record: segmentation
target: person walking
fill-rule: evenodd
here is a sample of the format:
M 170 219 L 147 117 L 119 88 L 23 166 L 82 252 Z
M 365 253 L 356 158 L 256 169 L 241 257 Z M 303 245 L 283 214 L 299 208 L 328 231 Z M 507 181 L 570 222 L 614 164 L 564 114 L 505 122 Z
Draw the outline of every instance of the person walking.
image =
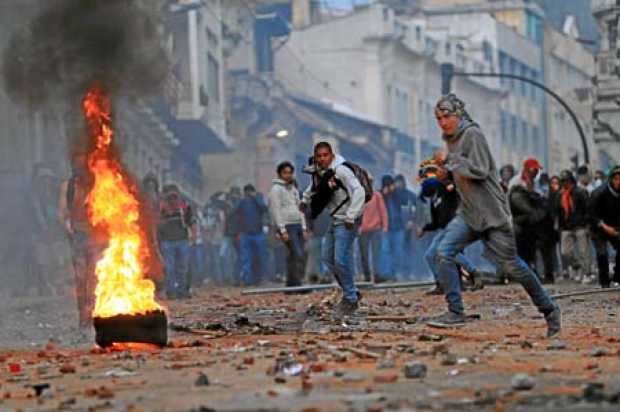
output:
M 448 307 L 448 311 L 429 320 L 428 325 L 446 327 L 463 324 L 467 320 L 461 294 L 461 289 L 457 264 L 455 258 L 468 245 L 479 239 L 483 241 L 486 250 L 485 254 L 496 264 L 498 270 L 508 274 L 514 280 L 521 284 L 539 310 L 544 315 L 547 325 L 547 337 L 557 336 L 561 329 L 561 311 L 541 284 L 537 276 L 517 254 L 515 238 L 511 223 L 509 206 L 506 197 L 500 184 L 498 172 L 485 137 L 479 125 L 472 121 L 465 109 L 465 103 L 454 94 L 449 94 L 438 101 L 435 108 L 435 115 L 447 148 L 447 153 L 440 153 L 435 160 L 441 166 L 439 178 L 445 178 L 450 171 L 461 200 L 461 205 L 456 217 L 446 226 L 445 235 L 437 248 L 438 276 L 440 285 L 445 294 Z

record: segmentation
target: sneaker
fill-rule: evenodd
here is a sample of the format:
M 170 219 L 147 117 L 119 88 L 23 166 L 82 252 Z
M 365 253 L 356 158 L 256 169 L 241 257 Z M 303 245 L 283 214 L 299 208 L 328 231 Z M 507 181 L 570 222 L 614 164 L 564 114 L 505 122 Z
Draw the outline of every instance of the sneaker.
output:
M 435 286 L 434 288 L 427 291 L 425 293 L 426 296 L 433 296 L 442 295 L 444 294 L 442 290 L 441 290 L 439 286 Z
M 342 320 L 347 317 L 354 315 L 357 310 L 359 306 L 358 301 L 354 302 L 351 302 L 343 298 L 334 308 L 332 314 L 332 319 L 337 320 Z
M 435 327 L 444 328 L 462 326 L 466 323 L 466 318 L 464 314 L 459 314 L 452 312 L 448 311 L 440 315 L 432 317 L 427 321 L 427 325 Z
M 545 314 L 545 319 L 547 323 L 548 330 L 547 333 L 547 337 L 550 338 L 555 336 L 560 333 L 562 320 L 561 319 L 561 312 L 559 307 L 556 307 L 553 311 L 546 315 Z

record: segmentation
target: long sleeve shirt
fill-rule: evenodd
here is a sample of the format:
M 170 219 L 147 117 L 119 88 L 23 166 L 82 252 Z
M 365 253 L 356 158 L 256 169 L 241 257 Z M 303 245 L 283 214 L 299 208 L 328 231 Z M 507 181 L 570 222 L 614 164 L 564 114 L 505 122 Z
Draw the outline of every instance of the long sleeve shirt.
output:
M 342 184 L 342 188 L 335 191 L 326 207 L 330 214 L 333 214 L 334 219 L 352 223 L 356 221 L 362 214 L 365 201 L 365 193 L 363 187 L 350 168 L 343 164 L 346 160 L 341 156 L 337 154 L 328 168 L 333 170 L 335 174 L 335 178 Z M 303 192 L 303 202 L 309 205 L 313 194 L 311 185 Z
M 379 230 L 388 231 L 388 214 L 382 194 L 378 192 L 374 192 L 372 198 L 365 206 L 360 229 L 360 233 L 366 233 L 372 231 Z
M 305 231 L 306 229 L 306 220 L 304 214 L 300 212 L 299 207 L 300 199 L 298 189 L 292 184 L 288 184 L 280 179 L 274 179 L 272 188 L 269 193 L 268 200 L 269 209 L 273 225 L 282 233 L 285 229 L 286 225 L 296 224 L 300 224 Z
M 500 184 L 498 172 L 487 142 L 481 130 L 475 123 L 465 121 L 458 132 L 452 136 L 444 136 L 448 151 L 446 162 L 446 168 L 452 173 L 461 201 L 460 208 L 458 212 L 469 226 L 476 231 L 481 232 L 491 228 L 498 228 L 511 224 L 511 215 L 506 196 Z

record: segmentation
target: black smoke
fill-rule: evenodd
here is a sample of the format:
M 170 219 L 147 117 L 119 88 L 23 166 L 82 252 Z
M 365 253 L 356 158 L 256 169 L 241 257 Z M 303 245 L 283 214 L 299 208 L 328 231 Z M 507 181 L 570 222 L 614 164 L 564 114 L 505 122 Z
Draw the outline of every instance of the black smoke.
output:
M 160 91 L 168 71 L 168 63 L 158 30 L 157 10 L 146 10 L 141 4 L 156 7 L 160 2 L 156 0 L 142 2 L 134 0 L 46 0 L 41 11 L 29 24 L 13 34 L 2 56 L 4 85 L 7 94 L 16 102 L 36 108 L 56 97 L 65 98 L 79 97 L 96 82 L 105 88 L 108 92 L 117 96 L 140 96 L 156 94 Z

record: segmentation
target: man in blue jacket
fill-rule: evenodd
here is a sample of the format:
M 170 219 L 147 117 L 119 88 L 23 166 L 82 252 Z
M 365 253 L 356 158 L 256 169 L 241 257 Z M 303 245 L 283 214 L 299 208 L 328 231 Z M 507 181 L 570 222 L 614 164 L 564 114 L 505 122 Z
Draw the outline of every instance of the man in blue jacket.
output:
M 244 187 L 244 197 L 240 200 L 232 214 L 237 216 L 240 232 L 240 249 L 241 271 L 242 282 L 247 285 L 254 285 L 258 284 L 266 273 L 268 252 L 266 236 L 263 230 L 263 219 L 266 212 L 267 214 L 267 208 L 261 196 L 257 195 L 256 191 L 253 185 L 249 184 Z

